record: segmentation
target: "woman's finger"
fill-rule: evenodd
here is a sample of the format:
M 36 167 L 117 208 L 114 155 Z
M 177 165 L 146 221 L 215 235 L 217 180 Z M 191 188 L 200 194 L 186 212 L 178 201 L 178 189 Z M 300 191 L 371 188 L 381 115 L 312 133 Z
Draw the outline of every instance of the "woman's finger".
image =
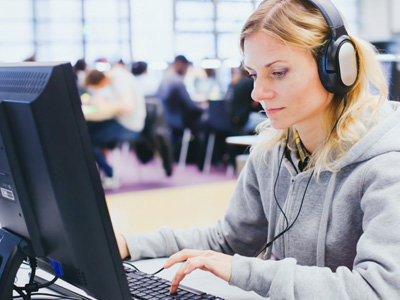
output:
M 176 273 L 171 283 L 170 293 L 175 293 L 177 290 L 181 281 L 183 280 L 186 275 L 184 272 L 184 271 L 187 267 L 186 266 L 186 262 L 182 264 Z
M 172 293 L 176 292 L 180 282 L 184 279 L 184 277 L 196 269 L 200 269 L 211 272 L 215 275 L 226 281 L 230 281 L 232 266 L 232 256 L 211 251 L 199 251 L 197 256 L 189 257 L 187 259 L 180 267 L 177 272 L 172 282 L 170 292 Z M 188 252 L 185 254 L 193 255 L 196 253 L 194 252 Z
M 200 250 L 184 249 L 170 256 L 167 260 L 163 267 L 164 268 L 168 268 L 175 264 L 186 260 L 189 258 L 194 257 L 200 255 L 206 251 Z

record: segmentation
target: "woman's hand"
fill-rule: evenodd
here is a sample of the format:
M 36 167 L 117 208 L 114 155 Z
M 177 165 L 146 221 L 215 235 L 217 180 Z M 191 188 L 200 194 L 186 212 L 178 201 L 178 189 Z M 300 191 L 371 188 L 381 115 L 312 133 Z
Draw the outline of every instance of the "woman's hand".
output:
M 231 277 L 232 267 L 232 263 L 233 257 L 229 255 L 224 254 L 208 250 L 207 251 L 197 250 L 193 250 L 185 249 L 169 257 L 167 261 L 164 266 L 164 268 L 168 268 L 176 263 L 184 261 L 175 275 L 171 285 L 170 293 L 175 293 L 184 277 L 196 269 L 200 269 L 202 270 L 209 271 L 215 275 L 226 281 L 229 281 Z
M 129 249 L 128 249 L 126 241 L 124 237 L 120 234 L 115 234 L 116 239 L 120 254 L 121 258 L 123 259 L 129 256 Z

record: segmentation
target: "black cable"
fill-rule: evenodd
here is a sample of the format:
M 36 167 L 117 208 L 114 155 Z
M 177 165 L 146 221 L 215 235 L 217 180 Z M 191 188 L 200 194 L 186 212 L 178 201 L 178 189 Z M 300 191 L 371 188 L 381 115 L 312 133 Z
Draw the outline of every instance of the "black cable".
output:
M 137 271 L 140 271 L 136 266 L 129 262 L 124 261 L 123 264 L 129 265 L 129 266 L 133 268 Z
M 136 271 L 143 272 L 134 265 L 132 263 L 125 261 L 124 260 L 123 264 L 126 264 L 135 269 Z M 155 275 L 159 273 L 164 270 L 166 270 L 163 267 L 162 268 L 153 273 L 149 273 L 145 272 L 143 273 L 146 273 L 150 275 Z M 187 260 L 183 260 L 183 261 L 178 262 L 181 263 L 182 263 L 186 261 Z
M 344 97 L 344 104 L 341 112 L 333 127 L 329 136 L 327 140 L 329 140 L 329 139 L 331 136 L 338 123 L 344 112 L 345 108 L 347 105 L 347 94 L 345 94 Z
M 29 300 L 29 295 L 34 292 L 37 292 L 39 289 L 48 287 L 55 283 L 58 280 L 59 276 L 55 276 L 51 281 L 41 284 L 35 283 L 37 282 L 30 282 L 23 287 L 19 287 L 14 285 L 14 290 L 16 290 L 21 296 L 21 293 L 19 292 L 26 291 L 28 298 Z
M 289 130 L 288 128 L 287 136 L 285 144 L 283 151 L 278 168 L 278 172 L 275 180 L 274 187 L 274 196 L 275 202 L 276 202 L 279 209 L 283 215 L 285 219 L 286 225 L 285 229 L 287 228 L 289 224 L 288 219 L 282 208 L 279 203 L 277 199 L 276 193 L 276 189 L 279 176 L 281 167 L 285 154 L 289 140 Z
M 159 273 L 165 269 L 163 268 L 162 268 L 157 271 L 151 274 L 151 275 L 155 275 Z
M 289 129 L 288 127 L 287 137 L 285 143 L 285 145 L 283 151 L 278 167 L 278 171 L 274 184 L 274 191 L 273 189 L 274 195 L 274 199 L 280 211 L 283 215 L 285 220 L 286 226 L 283 232 L 287 232 L 286 231 L 289 225 L 289 222 L 287 217 L 284 211 L 280 205 L 277 199 L 276 193 L 276 189 L 279 176 L 281 167 L 285 154 L 289 140 Z M 278 238 L 274 237 L 272 241 L 267 243 L 267 245 L 263 247 L 261 251 L 260 251 L 254 256 L 257 257 L 266 249 L 270 246 L 271 246 L 273 242 Z
M 36 258 L 32 257 L 29 257 L 29 264 L 31 268 L 31 272 L 29 282 L 23 287 L 19 287 L 14 284 L 13 289 L 20 295 L 15 297 L 20 298 L 24 300 L 32 300 L 31 296 L 33 295 L 37 295 L 39 293 L 33 293 L 39 291 L 39 289 L 48 287 L 55 283 L 59 277 L 60 276 L 55 276 L 51 281 L 41 284 L 36 283 L 34 280 L 36 272 L 37 266 L 37 262 Z M 26 262 L 22 264 L 26 265 Z M 23 292 L 25 291 L 26 293 Z
M 291 225 L 287 227 L 280 233 L 276 236 L 264 247 L 263 251 L 272 245 L 275 240 L 276 240 L 289 230 L 294 224 L 297 220 L 300 214 L 304 201 L 307 189 L 314 173 L 314 170 L 313 170 L 307 182 L 300 205 L 299 210 L 294 220 L 291 224 Z M 260 254 L 262 252 L 261 250 Z
M 32 296 L 45 296 L 56 297 L 51 299 L 47 298 L 32 298 L 32 300 L 55 300 L 59 299 L 74 300 L 82 300 L 85 298 L 78 297 L 64 296 L 55 294 L 47 293 L 33 293 Z M 13 296 L 13 299 L 17 299 L 21 298 L 21 296 Z
M 255 257 L 257 257 L 265 250 L 272 246 L 273 242 L 276 240 L 289 230 L 294 224 L 297 220 L 300 214 L 304 201 L 307 189 L 314 173 L 314 170 L 313 170 L 307 182 L 302 198 L 298 212 L 293 222 L 277 235 L 269 242 L 264 246 L 262 250 L 255 255 Z
M 34 283 L 34 279 L 36 274 L 37 265 L 37 261 L 35 257 L 29 257 L 29 264 L 31 268 L 31 273 L 30 277 L 29 282 L 28 284 L 31 285 Z M 32 293 L 31 291 L 27 291 L 28 298 L 30 298 L 31 293 Z
M 14 290 L 21 296 L 17 296 L 15 297 L 22 298 L 24 300 L 30 300 L 27 295 L 23 292 L 23 289 L 15 285 L 14 286 Z
M 38 289 L 45 288 L 50 286 L 56 282 L 59 278 L 59 276 L 55 276 L 52 280 L 46 283 L 38 285 Z
M 129 262 L 123 262 L 123 263 L 128 265 L 135 269 L 137 271 L 142 272 L 144 271 L 142 271 L 136 267 L 136 266 Z M 150 275 L 155 275 L 159 273 L 165 269 L 163 268 L 162 268 L 157 271 L 153 273 L 147 273 Z

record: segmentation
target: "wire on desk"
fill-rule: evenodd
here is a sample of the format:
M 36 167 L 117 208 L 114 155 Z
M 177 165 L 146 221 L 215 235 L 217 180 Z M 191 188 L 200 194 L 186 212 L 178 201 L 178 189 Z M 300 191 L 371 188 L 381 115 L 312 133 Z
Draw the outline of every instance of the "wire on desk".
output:
M 32 271 L 30 278 L 29 283 L 24 286 L 26 287 L 21 287 L 14 285 L 13 289 L 20 295 L 15 297 L 20 298 L 24 300 L 32 300 L 31 296 L 35 294 L 36 295 L 39 293 L 34 293 L 40 290 L 39 289 L 48 287 L 55 283 L 58 280 L 59 276 L 55 276 L 51 281 L 41 284 L 34 282 L 34 279 L 36 267 L 36 260 L 32 260 L 30 263 Z M 80 297 L 79 300 L 81 299 Z
M 64 296 L 55 294 L 47 293 L 32 293 L 31 297 L 32 296 L 44 296 L 55 297 L 53 298 L 32 298 L 32 300 L 82 300 L 85 298 L 76 297 Z M 19 296 L 13 296 L 13 299 L 24 299 L 23 297 Z
M 133 268 L 137 271 L 141 272 L 143 272 L 136 267 L 136 266 L 129 262 L 124 261 L 123 263 L 127 265 L 128 265 Z M 148 273 L 151 275 L 155 275 L 159 273 L 165 269 L 163 268 L 162 268 L 157 271 L 153 273 Z

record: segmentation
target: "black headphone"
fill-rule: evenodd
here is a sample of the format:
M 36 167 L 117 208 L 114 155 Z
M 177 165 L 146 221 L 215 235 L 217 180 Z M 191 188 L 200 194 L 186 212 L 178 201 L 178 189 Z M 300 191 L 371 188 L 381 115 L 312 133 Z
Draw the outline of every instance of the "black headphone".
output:
M 331 30 L 331 36 L 324 46 L 320 49 L 317 62 L 320 80 L 326 90 L 331 93 L 341 95 L 347 94 L 349 92 L 356 82 L 358 74 L 358 56 L 356 47 L 349 37 L 340 14 L 337 9 L 330 0 L 309 0 L 321 13 Z

